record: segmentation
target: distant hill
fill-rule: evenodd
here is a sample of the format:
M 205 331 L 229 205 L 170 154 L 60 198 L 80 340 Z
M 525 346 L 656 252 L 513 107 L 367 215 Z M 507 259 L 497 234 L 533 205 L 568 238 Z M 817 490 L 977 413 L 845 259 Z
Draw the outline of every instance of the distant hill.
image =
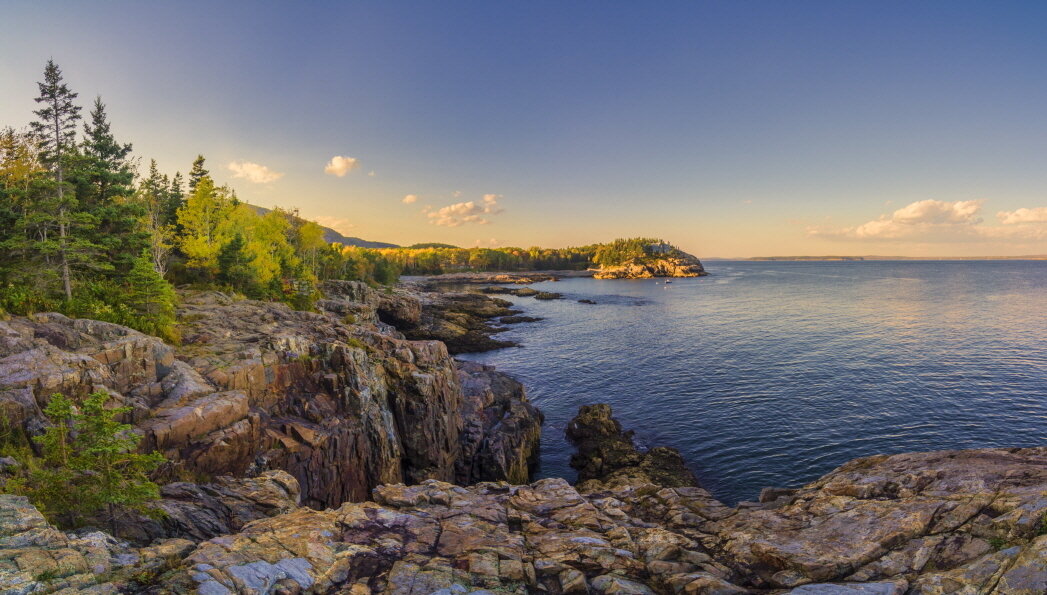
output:
M 996 256 L 943 257 L 920 257 L 898 256 L 867 255 L 863 256 L 833 256 L 784 256 L 756 257 L 737 259 L 706 258 L 706 260 L 739 260 L 762 261 L 922 261 L 965 260 L 1047 260 L 1047 255 Z
M 324 239 L 329 243 L 339 243 L 346 246 L 351 246 L 374 249 L 385 248 L 398 248 L 399 246 L 395 244 L 365 240 L 357 237 L 345 236 L 339 232 L 326 226 L 320 225 L 324 232 Z M 247 203 L 243 203 L 263 216 L 272 210 Z
M 406 247 L 408 249 L 438 249 L 460 249 L 460 247 L 454 245 L 443 243 L 437 243 L 419 243 L 411 245 Z

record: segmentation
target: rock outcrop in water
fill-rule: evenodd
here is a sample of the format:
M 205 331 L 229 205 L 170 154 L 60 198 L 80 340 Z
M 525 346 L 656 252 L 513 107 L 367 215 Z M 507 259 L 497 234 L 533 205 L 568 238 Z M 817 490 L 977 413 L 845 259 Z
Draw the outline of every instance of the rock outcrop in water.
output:
M 644 247 L 644 255 L 626 260 L 613 265 L 604 264 L 595 269 L 594 274 L 595 279 L 633 279 L 663 277 L 695 277 L 708 275 L 698 258 L 663 242 L 658 242 Z
M 578 414 L 567 426 L 566 435 L 577 448 L 577 453 L 571 457 L 571 465 L 578 473 L 579 489 L 592 490 L 615 485 L 652 484 L 664 487 L 683 487 L 698 486 L 698 481 L 686 466 L 680 453 L 672 448 L 656 447 L 642 453 L 633 443 L 633 431 L 623 431 L 618 421 L 612 417 L 612 408 L 605 403 L 581 407 Z
M 697 277 L 707 275 L 701 262 L 695 257 L 687 254 L 680 256 L 670 256 L 654 259 L 644 259 L 640 261 L 631 261 L 615 266 L 600 267 L 594 274 L 595 279 L 636 279 L 662 277 Z

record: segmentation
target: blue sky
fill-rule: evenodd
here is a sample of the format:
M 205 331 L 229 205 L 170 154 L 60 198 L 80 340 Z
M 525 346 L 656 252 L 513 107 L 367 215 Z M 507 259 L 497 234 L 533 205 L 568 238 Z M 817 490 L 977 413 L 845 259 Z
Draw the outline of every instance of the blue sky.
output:
M 1047 16 L 1047 4 L 935 2 L 595 2 L 77 3 L 40 1 L 0 3 L 6 34 L 0 38 L 0 125 L 22 126 L 30 119 L 36 82 L 48 57 L 54 58 L 85 105 L 98 93 L 108 105 L 115 132 L 145 160 L 156 158 L 164 171 L 186 170 L 195 154 L 204 153 L 214 177 L 235 187 L 242 198 L 259 205 L 292 207 L 352 235 L 401 243 L 442 241 L 463 245 L 573 245 L 632 235 L 660 235 L 701 256 L 800 254 L 977 255 L 1047 253 Z M 336 155 L 352 169 L 323 171 Z

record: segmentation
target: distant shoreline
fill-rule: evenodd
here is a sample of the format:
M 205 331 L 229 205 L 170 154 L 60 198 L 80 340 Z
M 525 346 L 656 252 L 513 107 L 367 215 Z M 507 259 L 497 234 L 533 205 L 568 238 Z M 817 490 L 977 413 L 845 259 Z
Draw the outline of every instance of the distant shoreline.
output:
M 708 257 L 702 260 L 707 261 L 794 261 L 798 262 L 817 261 L 855 262 L 860 261 L 1013 261 L 1038 261 L 1047 260 L 1047 255 L 998 256 L 946 257 L 918 257 L 896 256 L 883 256 L 874 255 L 870 256 L 775 256 L 738 258 Z

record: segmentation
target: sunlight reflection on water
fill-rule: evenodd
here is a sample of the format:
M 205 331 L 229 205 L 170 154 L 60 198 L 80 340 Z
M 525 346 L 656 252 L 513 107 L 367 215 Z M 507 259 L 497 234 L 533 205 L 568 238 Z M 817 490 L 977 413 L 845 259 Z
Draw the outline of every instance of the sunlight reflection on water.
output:
M 619 281 L 572 279 L 535 285 L 565 294 L 566 300 L 542 302 L 527 298 L 512 298 L 528 314 L 547 318 L 541 323 L 519 325 L 505 335 L 524 346 L 464 357 L 493 364 L 520 379 L 545 415 L 541 476 L 574 476 L 567 463 L 571 450 L 563 438 L 563 427 L 582 403 L 611 402 L 619 419 L 647 444 L 678 447 L 706 487 L 726 502 L 755 498 L 762 486 L 798 486 L 857 456 L 904 451 L 1044 444 L 1047 428 L 1047 262 L 716 262 L 706 263 L 712 276 L 661 285 L 649 280 Z M 597 306 L 576 303 L 582 297 L 596 300 Z

